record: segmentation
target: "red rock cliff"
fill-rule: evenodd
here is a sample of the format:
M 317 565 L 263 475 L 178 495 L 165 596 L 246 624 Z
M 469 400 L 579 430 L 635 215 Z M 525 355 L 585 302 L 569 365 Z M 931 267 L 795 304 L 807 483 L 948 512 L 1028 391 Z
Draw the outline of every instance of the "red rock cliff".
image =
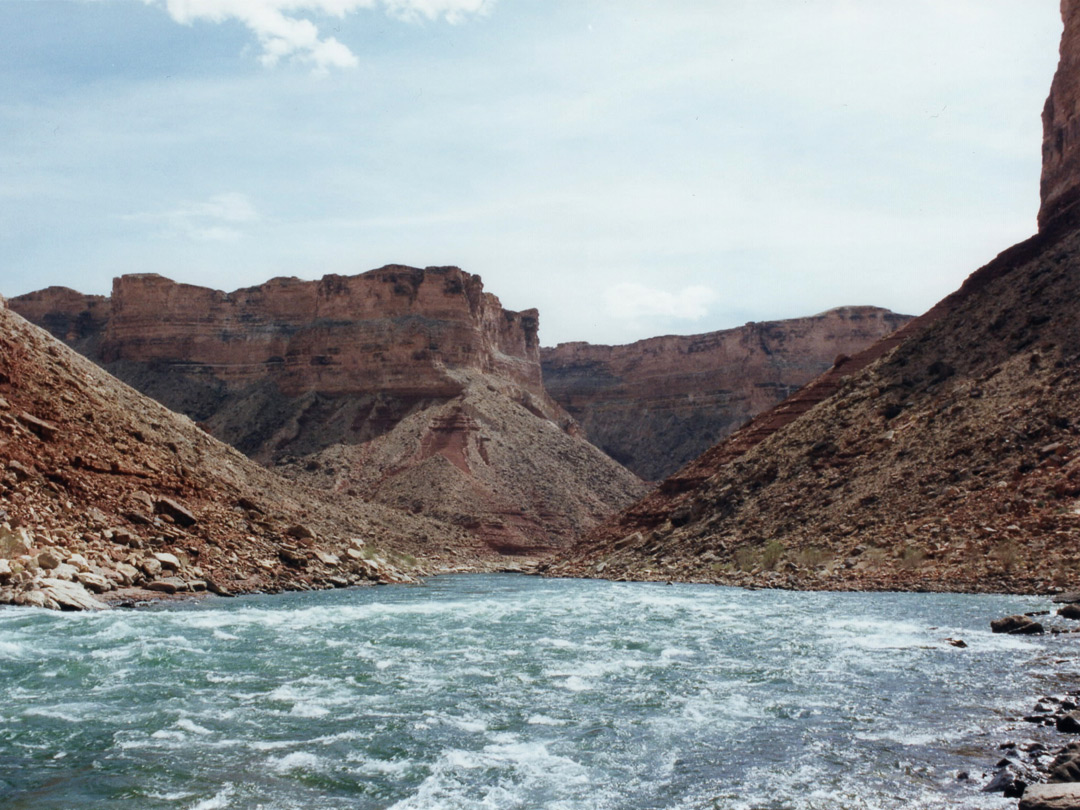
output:
M 618 347 L 573 342 L 541 351 L 545 385 L 551 395 L 581 423 L 591 441 L 644 478 L 654 480 L 665 477 L 744 424 L 751 417 L 769 408 L 830 367 L 839 354 L 854 354 L 905 324 L 910 318 L 874 307 L 844 307 L 806 318 L 748 324 L 739 328 L 698 335 L 657 337 Z
M 261 285 L 228 293 L 175 282 L 154 274 L 122 276 L 114 281 L 111 311 L 100 348 L 102 362 L 170 363 L 195 373 L 209 374 L 233 387 L 271 376 L 287 397 L 313 390 L 329 395 L 378 390 L 413 396 L 450 396 L 461 389 L 446 373 L 447 369 L 466 369 L 498 374 L 535 393 L 542 392 L 537 339 L 538 315 L 534 309 L 520 313 L 504 310 L 496 297 L 483 291 L 482 279 L 452 267 L 421 269 L 393 266 L 350 277 L 329 275 L 316 282 L 280 277 Z
M 174 409 L 206 422 L 216 435 L 265 462 L 286 453 L 299 455 L 317 451 L 335 441 L 364 441 L 388 431 L 417 404 L 454 398 L 465 388 L 458 372 L 490 373 L 518 388 L 534 410 L 565 425 L 570 422 L 544 391 L 540 375 L 537 310 L 514 312 L 503 309 L 497 297 L 484 292 L 481 279 L 453 267 L 417 268 L 390 266 L 352 277 L 329 275 L 316 282 L 283 277 L 230 293 L 176 282 L 155 274 L 126 275 L 115 280 L 111 299 L 87 296 L 57 286 L 11 300 L 12 308 L 95 359 L 122 379 Z
M 1042 149 L 1043 163 L 1041 182 L 1041 207 L 1038 218 L 1040 229 L 1080 199 L 1080 0 L 1062 0 L 1061 7 L 1064 29 L 1060 47 L 1060 60 L 1043 113 L 1044 136 Z

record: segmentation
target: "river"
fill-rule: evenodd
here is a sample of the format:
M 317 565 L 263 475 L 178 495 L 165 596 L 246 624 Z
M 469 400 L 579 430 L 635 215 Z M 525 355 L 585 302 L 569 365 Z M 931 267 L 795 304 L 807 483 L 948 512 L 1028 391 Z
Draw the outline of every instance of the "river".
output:
M 1054 688 L 1061 669 L 1074 667 L 1075 640 L 992 636 L 988 621 L 1004 614 L 1049 607 L 1044 598 L 969 595 L 793 593 L 700 586 L 554 580 L 508 575 L 436 577 L 423 587 L 389 587 L 223 599 L 73 615 L 17 608 L 0 610 L 0 805 L 11 810 L 90 808 L 137 810 L 480 810 L 645 810 L 856 810 L 860 808 L 1015 808 L 1016 802 L 980 793 L 977 784 L 955 778 L 963 770 L 978 778 L 993 763 L 1000 735 L 1031 733 L 1010 719 L 1029 710 L 1037 694 Z

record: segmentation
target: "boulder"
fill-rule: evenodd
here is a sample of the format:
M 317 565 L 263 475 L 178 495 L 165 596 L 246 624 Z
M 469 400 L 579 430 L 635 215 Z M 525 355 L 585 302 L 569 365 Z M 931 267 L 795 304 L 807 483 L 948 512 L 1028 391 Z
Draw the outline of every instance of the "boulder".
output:
M 1072 591 L 1055 595 L 1052 599 L 1052 603 L 1063 604 L 1080 603 L 1080 591 Z
M 19 528 L 12 530 L 0 528 L 0 558 L 13 559 L 27 553 L 34 543 L 25 528 Z
M 168 516 L 178 525 L 184 528 L 193 526 L 198 522 L 196 517 L 185 507 L 173 499 L 164 497 L 156 500 L 154 506 L 155 513 Z
M 50 578 L 45 578 L 40 581 L 42 595 L 51 600 L 62 610 L 103 610 L 109 607 L 95 598 L 80 583 Z
M 79 570 L 75 567 L 66 563 L 61 563 L 51 570 L 51 576 L 54 578 L 69 581 L 74 581 Z
M 1072 711 L 1057 718 L 1055 725 L 1058 731 L 1063 733 L 1080 734 L 1080 712 L 1076 711 Z
M 61 561 L 57 554 L 51 551 L 43 551 L 36 558 L 37 565 L 44 570 L 52 570 L 57 568 L 61 565 Z
M 1029 617 L 1021 615 L 1014 615 L 992 621 L 991 626 L 992 632 L 996 633 L 1017 634 L 1040 634 L 1045 631 L 1041 623 L 1035 621 Z
M 48 421 L 40 419 L 26 412 L 23 412 L 18 415 L 18 421 L 24 425 L 29 431 L 37 436 L 44 441 L 50 441 L 55 438 L 59 431 L 59 427 Z
M 176 582 L 170 581 L 174 578 L 164 578 L 166 579 L 154 580 L 148 583 L 144 587 L 148 590 L 164 593 L 168 595 L 176 594 L 177 590 Z
M 153 557 L 160 563 L 163 570 L 178 571 L 181 569 L 181 562 L 175 555 L 165 552 L 158 552 L 153 554 Z
M 99 574 L 88 572 L 78 572 L 75 577 L 75 581 L 82 585 L 90 591 L 99 594 L 113 589 L 114 587 L 111 581 Z
M 305 568 L 308 564 L 308 559 L 305 553 L 285 547 L 279 550 L 278 554 L 281 560 L 287 565 L 294 568 Z
M 1080 810 L 1080 783 L 1071 783 L 1067 784 L 1039 784 L 1029 786 L 1024 792 L 1019 805 L 1019 810 Z
M 1057 611 L 1058 615 L 1068 619 L 1080 619 L 1080 604 L 1073 603 L 1069 603 L 1064 605 Z

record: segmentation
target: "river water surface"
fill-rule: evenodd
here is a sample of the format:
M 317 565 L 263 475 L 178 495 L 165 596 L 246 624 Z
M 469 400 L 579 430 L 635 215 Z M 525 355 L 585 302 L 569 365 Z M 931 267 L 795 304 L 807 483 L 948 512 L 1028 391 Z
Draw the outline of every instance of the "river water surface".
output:
M 1029 710 L 1037 693 L 1055 688 L 1055 673 L 1070 666 L 1075 641 L 994 636 L 988 631 L 990 618 L 1049 606 L 1037 598 L 916 594 L 833 594 L 743 590 L 703 586 L 547 580 L 505 575 L 438 577 L 424 587 L 389 587 L 223 600 L 94 614 L 63 614 L 25 609 L 0 609 L 0 806 L 10 810 L 88 808 L 206 810 L 233 808 L 275 810 L 600 809 L 1016 808 L 955 778 L 960 770 L 979 777 L 995 759 L 996 735 L 1029 733 L 1007 719 Z M 947 644 L 947 637 L 965 639 L 965 650 Z

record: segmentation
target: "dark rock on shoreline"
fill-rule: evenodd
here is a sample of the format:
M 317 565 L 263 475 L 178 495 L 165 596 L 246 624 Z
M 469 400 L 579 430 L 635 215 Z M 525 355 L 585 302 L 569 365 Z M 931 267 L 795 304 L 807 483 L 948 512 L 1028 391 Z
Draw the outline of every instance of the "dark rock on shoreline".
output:
M 992 621 L 991 628 L 994 633 L 1001 633 L 1021 635 L 1041 634 L 1045 632 L 1043 625 L 1024 615 L 1015 615 Z

